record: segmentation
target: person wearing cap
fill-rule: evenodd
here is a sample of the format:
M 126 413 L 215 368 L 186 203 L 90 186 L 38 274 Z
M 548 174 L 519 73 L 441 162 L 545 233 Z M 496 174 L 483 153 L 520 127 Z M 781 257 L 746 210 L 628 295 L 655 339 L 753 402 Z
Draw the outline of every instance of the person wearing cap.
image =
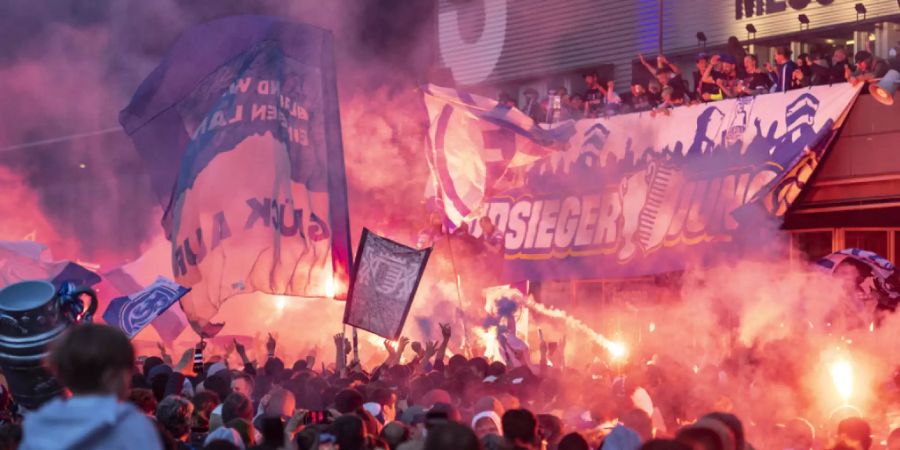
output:
M 849 67 L 845 68 L 845 73 L 849 74 L 847 78 L 850 83 L 855 86 L 863 82 L 869 82 L 884 77 L 889 69 L 886 60 L 873 56 L 869 51 L 861 50 L 855 54 L 856 71 L 850 73 Z

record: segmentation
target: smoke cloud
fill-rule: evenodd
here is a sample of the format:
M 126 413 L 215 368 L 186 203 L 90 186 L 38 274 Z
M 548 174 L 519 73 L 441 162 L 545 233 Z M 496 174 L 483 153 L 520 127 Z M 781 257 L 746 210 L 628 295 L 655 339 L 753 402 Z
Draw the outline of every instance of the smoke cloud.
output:
M 169 274 L 159 222 L 162 212 L 130 143 L 116 127 L 117 114 L 178 34 L 193 24 L 232 14 L 273 14 L 333 29 L 336 35 L 343 133 L 354 243 L 364 227 L 410 245 L 416 242 L 416 231 L 427 225 L 421 196 L 428 176 L 422 152 L 426 129 L 417 90 L 431 59 L 433 2 L 405 2 L 384 0 L 321 2 L 154 1 L 20 2 L 0 14 L 0 97 L 0 187 L 0 239 L 17 240 L 31 234 L 51 247 L 55 257 L 87 260 L 114 267 L 148 252 L 164 256 L 145 266 L 146 277 Z M 571 367 L 608 376 L 626 374 L 642 381 L 660 403 L 680 398 L 684 411 L 663 411 L 670 417 L 689 417 L 714 409 L 731 409 L 745 419 L 752 436 L 762 439 L 772 428 L 799 415 L 827 425 L 831 412 L 846 402 L 876 415 L 878 383 L 887 382 L 896 364 L 898 319 L 892 316 L 870 331 L 868 317 L 854 312 L 854 288 L 845 280 L 776 255 L 763 259 L 728 261 L 706 268 L 691 268 L 678 277 L 633 293 L 613 283 L 595 291 L 584 287 L 574 301 L 566 294 L 551 296 L 547 285 L 528 310 L 548 341 L 566 341 L 566 361 Z M 279 354 L 291 363 L 313 351 L 328 365 L 334 359 L 332 335 L 341 331 L 342 302 L 314 302 L 256 294 L 229 300 L 215 320 L 228 323 L 223 333 L 261 344 L 270 330 L 279 338 Z M 487 313 L 476 287 L 494 284 L 494 279 L 478 279 L 472 255 L 451 254 L 446 240 L 438 242 L 404 331 L 414 339 L 439 339 L 438 322 L 455 324 L 451 350 L 460 350 L 464 340 L 476 341 Z M 838 360 L 852 360 L 854 390 L 849 399 L 840 398 L 831 377 L 830 366 Z M 363 360 L 378 362 L 380 340 L 361 332 Z M 629 349 L 626 361 L 611 363 L 605 343 L 620 343 Z M 156 336 L 150 328 L 136 342 L 149 352 Z M 661 383 L 647 375 L 648 362 L 660 368 Z M 539 347 L 534 333 L 525 338 L 533 350 Z M 82 136 L 41 144 L 28 144 L 73 135 Z M 565 394 L 575 402 L 583 393 L 572 391 Z M 178 345 L 191 345 L 189 332 Z M 765 228 L 776 234 L 777 222 Z M 769 255 L 788 254 L 783 248 Z

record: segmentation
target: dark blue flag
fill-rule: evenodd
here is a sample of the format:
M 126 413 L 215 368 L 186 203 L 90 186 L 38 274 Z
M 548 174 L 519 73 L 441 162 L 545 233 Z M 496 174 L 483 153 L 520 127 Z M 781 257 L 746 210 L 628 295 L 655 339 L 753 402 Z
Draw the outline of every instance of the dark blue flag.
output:
M 120 120 L 148 168 L 156 191 L 167 204 L 163 221 L 166 235 L 172 244 L 173 280 L 193 290 L 181 303 L 188 318 L 200 330 L 214 317 L 222 303 L 233 296 L 259 291 L 275 295 L 345 299 L 350 270 L 349 220 L 331 31 L 270 17 L 242 16 L 225 18 L 190 28 L 176 41 L 158 67 L 141 84 L 129 105 L 120 113 Z

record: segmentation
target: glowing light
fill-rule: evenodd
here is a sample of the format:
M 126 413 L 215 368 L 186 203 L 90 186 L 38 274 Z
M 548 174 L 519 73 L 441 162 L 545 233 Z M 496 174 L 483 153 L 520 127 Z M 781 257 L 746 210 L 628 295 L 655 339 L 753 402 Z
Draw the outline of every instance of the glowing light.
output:
M 842 359 L 833 363 L 830 368 L 831 377 L 838 394 L 844 402 L 848 401 L 852 395 L 853 391 L 853 368 L 851 363 L 846 360 Z
M 695 375 L 699 373 L 699 367 L 698 365 L 694 365 L 692 369 Z
M 277 310 L 280 312 L 283 312 L 286 306 L 287 302 L 287 297 L 285 296 L 276 296 L 275 305 Z
M 86 164 L 82 163 L 80 163 L 79 166 L 79 168 L 84 169 L 86 168 Z
M 491 327 L 487 329 L 478 327 L 473 328 L 476 338 L 484 349 L 484 357 L 490 361 L 496 361 L 501 359 L 500 346 L 497 334 L 497 327 Z
M 869 329 L 870 332 L 874 332 L 874 322 L 870 322 Z
M 611 341 L 607 344 L 606 348 L 610 355 L 613 360 L 619 360 L 625 358 L 627 355 L 627 349 L 624 343 Z
M 334 298 L 336 290 L 335 289 L 335 285 L 333 273 L 326 277 L 325 284 L 325 292 L 327 298 Z
M 656 324 L 653 322 L 652 321 L 649 325 L 649 332 L 652 333 L 656 330 Z

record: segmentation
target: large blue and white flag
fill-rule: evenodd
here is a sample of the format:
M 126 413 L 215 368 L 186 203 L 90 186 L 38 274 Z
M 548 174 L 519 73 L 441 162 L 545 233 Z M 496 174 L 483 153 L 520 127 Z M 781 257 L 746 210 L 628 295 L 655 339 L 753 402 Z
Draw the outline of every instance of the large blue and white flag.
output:
M 334 63 L 332 34 L 327 30 L 268 17 L 239 15 L 192 27 L 176 42 L 160 65 L 146 78 L 119 119 L 143 157 L 158 192 L 169 200 L 162 223 L 172 247 L 171 256 L 174 280 L 193 289 L 181 304 L 195 327 L 207 325 L 224 301 L 234 296 L 257 291 L 278 295 L 344 299 L 349 282 L 350 254 L 349 220 Z
M 505 281 L 627 277 L 681 270 L 689 263 L 703 263 L 725 253 L 761 247 L 754 238 L 784 215 L 810 180 L 861 88 L 844 83 L 676 108 L 665 114 L 636 113 L 577 121 L 560 149 L 541 156 L 534 148 L 548 148 L 535 124 L 514 125 L 523 114 L 508 110 L 501 118 L 494 100 L 433 89 L 424 92 L 430 120 L 431 145 L 426 154 L 433 176 L 431 193 L 437 196 L 446 218 L 457 225 L 468 221 L 476 237 L 482 233 L 477 219 L 487 215 L 502 235 Z M 500 129 L 506 137 L 498 142 L 487 138 Z M 501 177 L 490 174 L 489 167 L 508 172 Z M 521 164 L 514 163 L 519 156 L 529 157 Z
M 116 298 L 112 300 L 103 315 L 104 322 L 120 329 L 131 339 L 145 327 L 166 311 L 190 290 L 164 277 L 159 277 L 154 283 L 144 289 L 126 296 Z

